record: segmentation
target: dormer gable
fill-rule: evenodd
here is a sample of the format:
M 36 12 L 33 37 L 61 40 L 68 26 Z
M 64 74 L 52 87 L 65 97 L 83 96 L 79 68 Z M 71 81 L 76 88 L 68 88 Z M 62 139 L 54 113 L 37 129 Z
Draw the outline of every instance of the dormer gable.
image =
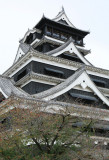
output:
M 67 25 L 69 25 L 71 27 L 76 28 L 70 21 L 67 16 L 65 12 L 63 5 L 61 10 L 58 14 L 54 19 L 51 20 L 53 20 L 60 23 Z

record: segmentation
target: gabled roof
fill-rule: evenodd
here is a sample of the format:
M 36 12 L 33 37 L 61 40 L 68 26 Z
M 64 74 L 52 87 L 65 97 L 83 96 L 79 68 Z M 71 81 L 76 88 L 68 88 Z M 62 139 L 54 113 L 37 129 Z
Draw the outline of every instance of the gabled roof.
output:
M 23 38 L 18 42 L 21 43 L 25 43 L 26 40 L 29 35 L 35 33 L 35 32 L 41 34 L 42 31 L 36 28 L 32 28 L 34 29 L 28 29 L 28 30 L 25 34 Z
M 18 49 L 14 62 L 15 64 L 17 62 L 19 58 L 20 58 L 27 53 L 32 50 L 32 47 L 29 45 L 25 43 L 21 42 L 19 45 Z
M 79 29 L 73 25 L 69 19 L 66 14 L 63 6 L 62 5 L 62 9 L 61 10 L 55 18 L 53 19 L 52 20 L 56 22 L 61 23 L 65 25 L 67 25 L 78 30 L 79 30 L 81 29 Z M 81 30 L 81 31 L 85 32 L 90 33 L 89 31 Z
M 57 27 L 57 26 L 62 29 L 63 28 L 67 30 L 67 31 L 74 32 L 75 30 L 75 32 L 80 34 L 83 38 L 88 34 L 91 32 L 83 30 L 73 27 L 72 27 L 68 25 L 58 22 L 55 21 L 48 18 L 44 16 L 40 19 L 40 21 L 35 25 L 34 29 L 35 28 L 41 29 L 45 23 L 45 25 L 49 24 L 47 25 L 53 25 L 51 26 Z
M 33 29 L 28 29 L 28 30 L 25 34 L 23 40 L 22 38 L 23 44 L 25 42 L 27 37 L 32 33 L 38 32 L 36 33 L 41 33 L 41 30 L 35 28 Z
M 4 76 L 8 76 L 10 77 L 14 75 L 16 73 L 22 68 L 32 61 L 34 59 L 36 61 L 40 62 L 40 60 L 44 62 L 45 63 L 46 63 L 56 66 L 60 65 L 60 67 L 65 68 L 72 70 L 74 70 L 80 68 L 82 65 L 82 63 L 74 62 L 75 61 L 70 61 L 66 59 L 63 59 L 59 57 L 55 57 L 46 55 L 41 53 L 37 51 L 31 51 L 21 57 L 20 59 L 9 68 L 3 73 Z M 104 69 L 95 67 L 94 66 L 86 65 L 85 67 L 89 74 L 94 75 L 101 76 L 99 77 L 109 78 L 109 70 Z M 47 63 L 46 61 L 47 59 Z
M 84 53 L 88 52 L 86 53 L 90 52 L 90 50 L 86 50 L 83 48 L 81 47 L 80 49 L 78 46 L 74 45 L 73 41 L 74 40 L 70 37 L 68 41 L 63 44 L 63 42 L 61 46 L 56 49 L 53 50 L 49 52 L 47 52 L 44 54 L 54 56 L 62 54 L 64 51 L 65 49 L 65 51 L 69 51 L 70 53 L 76 49 L 76 52 L 74 52 L 85 64 L 90 65 L 92 64 L 89 62 L 88 61 L 79 51 L 86 52 Z M 18 48 L 18 50 L 15 58 L 14 63 L 21 57 L 25 54 L 29 52 L 30 51 L 35 51 L 33 47 L 31 45 L 21 42 Z M 49 41 L 51 41 L 53 40 L 48 38 L 50 37 L 44 36 L 35 46 L 35 47 L 42 44 L 43 43 L 45 43 Z M 69 48 L 69 45 L 71 49 L 71 46 L 74 50 L 71 51 Z M 58 43 L 59 45 L 59 42 L 55 42 Z M 76 54 L 77 53 L 79 54 Z
M 59 45 L 59 46 L 65 43 L 64 41 L 56 39 L 52 37 L 47 36 L 43 36 L 41 40 L 40 38 L 39 42 L 38 40 L 37 43 L 34 43 L 34 40 L 32 45 L 31 43 L 31 45 L 34 49 L 35 48 L 40 45 L 42 45 L 42 44 L 47 42 L 53 44 Z M 85 48 L 81 46 L 75 45 L 78 50 L 84 53 L 84 55 L 86 55 L 91 52 L 90 50 L 86 49 Z
M 4 96 L 6 98 L 11 97 L 9 96 L 14 95 L 27 98 L 28 96 L 29 98 L 29 94 L 28 94 L 21 89 L 17 87 L 14 85 L 14 81 L 10 78 L 3 76 L 0 75 L 0 91 Z
M 85 67 L 84 66 L 82 67 L 76 71 L 73 75 L 66 79 L 65 81 L 58 85 L 38 94 L 34 95 L 37 98 L 42 99 L 48 101 L 57 97 L 65 93 L 73 88 L 78 85 L 80 85 L 83 89 L 83 90 L 88 87 L 95 93 L 93 94 L 96 94 L 103 102 L 104 103 L 108 106 L 109 106 L 109 99 L 106 97 L 105 96 L 98 88 L 90 78 L 85 70 Z
M 76 55 L 81 61 L 87 65 L 93 66 L 92 65 L 83 55 L 82 55 L 74 44 L 73 39 L 70 37 L 68 41 L 59 47 L 49 52 L 47 52 L 44 54 L 51 56 L 56 56 L 60 55 L 65 52 L 69 51 L 70 54 L 75 53 L 73 54 L 77 54 Z
M 58 14 L 54 19 L 51 19 L 57 22 L 58 22 L 62 23 L 59 21 L 63 21 L 64 24 L 64 21 L 67 22 L 65 23 L 71 27 L 76 28 L 70 21 L 67 16 L 65 12 L 63 5 L 61 10 Z

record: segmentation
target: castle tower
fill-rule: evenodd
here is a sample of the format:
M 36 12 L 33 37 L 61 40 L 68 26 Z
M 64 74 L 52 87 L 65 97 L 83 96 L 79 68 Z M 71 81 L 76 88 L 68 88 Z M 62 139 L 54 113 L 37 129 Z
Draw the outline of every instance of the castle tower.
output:
M 79 29 L 72 24 L 68 18 L 63 7 L 62 9 L 55 18 L 51 20 L 43 15 L 41 19 L 33 28 L 28 30 L 20 41 L 17 53 L 13 64 L 3 75 L 14 79 L 16 87 L 19 87 L 29 94 L 36 97 L 40 99 L 42 94 L 46 95 L 46 97 L 42 96 L 43 99 L 50 100 L 54 100 L 64 101 L 87 104 L 93 104 L 105 107 L 109 105 L 109 102 L 107 98 L 109 95 L 109 71 L 101 69 L 95 67 L 87 60 L 85 56 L 91 52 L 85 48 L 84 39 L 89 33 L 89 31 Z M 57 92 L 56 88 L 61 88 Z M 72 85 L 68 84 L 71 83 Z
M 54 19 L 50 19 L 44 16 L 41 19 L 33 28 L 28 30 L 20 41 L 17 53 L 13 64 L 10 68 L 5 71 L 3 75 L 0 75 L 0 115 L 4 114 L 9 111 L 15 107 L 26 108 L 32 108 L 32 105 L 36 107 L 39 105 L 47 103 L 48 110 L 46 111 L 51 113 L 49 109 L 51 106 L 55 108 L 56 106 L 67 107 L 73 107 L 73 111 L 72 116 L 76 117 L 89 118 L 97 120 L 94 126 L 95 131 L 96 131 L 94 139 L 98 139 L 98 141 L 103 141 L 104 137 L 106 143 L 109 144 L 109 129 L 108 125 L 109 117 L 109 70 L 98 68 L 94 66 L 87 60 L 86 56 L 91 51 L 85 48 L 84 39 L 89 33 L 89 31 L 82 30 L 77 28 L 71 23 L 66 14 L 64 8 L 63 8 Z M 75 127 L 82 126 L 81 122 L 76 122 L 74 125 Z M 13 100 L 17 100 L 18 104 L 17 102 Z

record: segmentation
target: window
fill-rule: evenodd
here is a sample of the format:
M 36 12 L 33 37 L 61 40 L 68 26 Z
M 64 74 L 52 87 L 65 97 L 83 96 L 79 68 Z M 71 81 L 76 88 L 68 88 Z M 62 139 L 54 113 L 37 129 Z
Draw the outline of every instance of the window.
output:
M 47 35 L 50 36 L 52 35 L 52 28 L 51 27 L 47 27 Z
M 94 95 L 84 95 L 80 93 L 81 94 L 77 93 L 70 92 L 70 95 L 73 97 L 81 98 L 81 99 L 93 101 L 98 101 L 95 97 Z
M 76 56 L 71 55 L 64 53 L 60 55 L 59 56 L 59 57 L 73 61 L 81 63 L 84 63 Z
M 53 30 L 53 35 L 55 38 L 59 38 L 60 37 L 60 33 L 56 30 Z
M 94 82 L 97 86 L 105 88 L 105 82 L 99 80 L 99 79 L 95 79 L 93 80 Z
M 75 102 L 79 103 L 83 104 L 81 103 L 85 104 L 89 104 L 89 105 L 93 104 L 97 104 L 98 102 L 98 98 L 92 93 L 84 91 L 73 89 L 69 91 L 69 95 L 73 98 L 74 101 L 75 99 Z
M 68 36 L 67 35 L 62 33 L 61 36 L 62 41 L 63 40 L 67 40 L 68 38 Z
M 62 71 L 53 69 L 51 68 L 45 67 L 44 70 L 45 70 L 45 74 L 56 77 L 61 78 L 63 78 L 64 74 Z

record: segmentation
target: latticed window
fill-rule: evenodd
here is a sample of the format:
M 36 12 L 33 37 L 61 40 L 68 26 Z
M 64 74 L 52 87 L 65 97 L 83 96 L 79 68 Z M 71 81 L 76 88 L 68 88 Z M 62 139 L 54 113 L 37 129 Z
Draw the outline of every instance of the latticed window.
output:
M 61 78 L 63 78 L 64 74 L 62 71 L 51 68 L 46 67 L 44 68 L 45 74 L 56 77 Z
M 65 33 L 61 33 L 61 39 L 63 40 L 67 40 L 69 36 L 66 34 Z
M 52 35 L 52 28 L 51 27 L 47 27 L 47 35 L 50 36 Z
M 105 88 L 106 84 L 106 82 L 99 79 L 92 79 L 93 81 L 97 86 Z
M 55 30 L 53 30 L 53 35 L 55 38 L 59 38 L 60 36 L 60 35 L 59 31 Z

